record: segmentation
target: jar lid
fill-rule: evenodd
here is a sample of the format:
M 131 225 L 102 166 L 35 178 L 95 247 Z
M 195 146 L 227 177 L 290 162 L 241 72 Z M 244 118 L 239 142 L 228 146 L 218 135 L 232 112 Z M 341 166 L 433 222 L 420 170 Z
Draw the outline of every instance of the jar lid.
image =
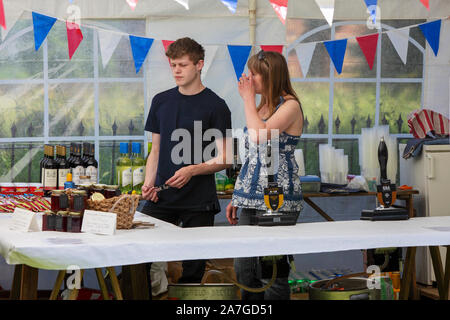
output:
M 59 211 L 58 210 L 57 215 L 65 216 L 69 214 L 69 212 L 67 211 Z
M 120 187 L 117 185 L 106 185 L 105 188 L 110 189 L 117 189 Z
M 65 193 L 65 191 L 63 190 L 53 190 L 51 194 L 54 195 L 61 195 Z
M 72 193 L 76 195 L 85 195 L 87 194 L 86 190 L 74 190 Z
M 107 186 L 104 184 L 93 184 L 93 187 L 99 189 L 103 189 Z
M 68 214 L 71 216 L 81 216 L 81 213 L 79 212 L 69 212 Z

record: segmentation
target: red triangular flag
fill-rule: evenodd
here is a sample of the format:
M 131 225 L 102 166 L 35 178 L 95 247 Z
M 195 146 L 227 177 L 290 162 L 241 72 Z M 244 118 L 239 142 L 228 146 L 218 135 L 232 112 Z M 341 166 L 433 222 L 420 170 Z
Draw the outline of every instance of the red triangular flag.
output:
M 162 42 L 165 50 L 166 52 L 168 48 L 170 44 L 171 44 L 175 41 L 171 40 L 162 40 Z
M 126 0 L 132 10 L 134 10 L 136 8 L 138 0 Z
M 374 62 L 377 46 L 379 35 L 378 33 L 366 36 L 358 37 L 356 39 L 359 45 L 365 56 L 371 70 L 372 70 Z
M 6 24 L 5 15 L 4 11 L 3 0 L 0 0 L 0 26 L 2 26 L 6 31 Z
M 68 42 L 69 55 L 69 59 L 71 59 L 73 55 L 76 51 L 79 45 L 83 39 L 83 35 L 80 28 L 78 24 L 72 22 L 66 21 L 67 36 Z
M 423 5 L 429 10 L 430 9 L 429 6 L 429 0 L 420 0 Z
M 277 52 L 281 54 L 283 54 L 282 53 L 284 46 L 282 45 L 262 45 L 260 46 L 263 51 L 272 51 Z

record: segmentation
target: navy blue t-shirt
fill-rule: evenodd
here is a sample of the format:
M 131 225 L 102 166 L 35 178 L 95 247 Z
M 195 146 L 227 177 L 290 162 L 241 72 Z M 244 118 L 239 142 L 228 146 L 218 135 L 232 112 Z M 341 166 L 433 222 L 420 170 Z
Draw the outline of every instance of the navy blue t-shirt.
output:
M 176 171 L 185 166 L 204 162 L 215 156 L 212 154 L 203 159 L 204 149 L 214 141 L 202 138 L 207 129 L 217 129 L 216 136 L 220 131 L 222 138 L 226 137 L 227 129 L 231 129 L 231 113 L 225 102 L 211 90 L 206 88 L 196 95 L 184 95 L 179 92 L 178 86 L 169 90 L 159 93 L 153 98 L 145 129 L 147 131 L 160 134 L 160 150 L 155 185 L 163 185 Z M 189 182 L 180 189 L 172 188 L 158 192 L 159 202 L 148 201 L 147 205 L 151 211 L 161 211 L 214 212 L 220 212 L 220 206 L 217 198 L 214 174 L 193 176 Z

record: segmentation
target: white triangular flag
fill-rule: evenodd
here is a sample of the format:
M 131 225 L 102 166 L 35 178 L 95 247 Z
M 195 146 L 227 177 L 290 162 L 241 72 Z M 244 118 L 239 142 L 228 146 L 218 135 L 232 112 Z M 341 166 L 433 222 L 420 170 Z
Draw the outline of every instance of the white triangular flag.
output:
M 208 45 L 204 45 L 205 55 L 205 60 L 204 66 L 202 70 L 201 77 L 203 81 L 206 76 L 208 71 L 214 59 L 219 46 Z
M 189 0 L 174 0 L 183 6 L 183 8 L 184 6 L 186 10 L 189 10 Z
M 7 29 L 0 28 L 1 29 L 2 37 L 2 41 L 4 41 L 7 35 L 13 28 L 16 23 L 21 16 L 24 10 L 11 3 L 13 1 L 3 1 L 4 7 L 6 25 Z
M 302 70 L 303 76 L 305 78 L 306 78 L 315 49 L 317 43 L 314 42 L 310 43 L 300 44 L 295 47 L 296 54 Z
M 115 32 L 109 32 L 104 30 L 98 29 L 98 34 L 100 46 L 100 51 L 102 60 L 103 68 L 107 68 L 106 67 L 118 45 L 122 37 L 122 35 L 114 33 Z
M 409 36 L 410 28 L 405 28 L 403 29 L 395 29 L 387 32 L 387 34 L 396 50 L 401 59 L 404 64 L 406 64 L 407 60 L 408 49 L 409 41 Z
M 327 21 L 330 26 L 331 26 L 333 22 L 334 12 L 335 0 L 316 0 L 316 2 L 320 9 L 323 15 Z

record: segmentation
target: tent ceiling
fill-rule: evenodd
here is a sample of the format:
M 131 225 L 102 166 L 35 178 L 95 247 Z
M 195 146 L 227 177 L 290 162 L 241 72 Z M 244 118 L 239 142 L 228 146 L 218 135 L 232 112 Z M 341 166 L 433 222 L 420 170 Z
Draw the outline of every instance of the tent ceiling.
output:
M 140 0 L 134 12 L 124 0 L 76 0 L 72 3 L 81 7 L 82 18 L 142 18 L 156 16 L 222 17 L 247 16 L 249 0 L 238 0 L 237 12 L 233 14 L 218 0 L 189 0 L 190 11 L 173 0 Z M 378 0 L 382 19 L 399 19 L 442 18 L 450 15 L 450 0 L 431 0 L 429 12 L 418 0 Z M 3 0 L 7 2 L 11 2 L 27 10 L 33 10 L 63 19 L 67 17 L 66 8 L 72 4 L 67 0 Z M 367 19 L 368 14 L 363 0 L 335 0 L 335 20 L 356 20 Z M 288 18 L 324 19 L 315 1 L 316 0 L 289 0 Z M 268 0 L 256 0 L 257 6 L 257 16 L 262 17 L 277 17 Z

